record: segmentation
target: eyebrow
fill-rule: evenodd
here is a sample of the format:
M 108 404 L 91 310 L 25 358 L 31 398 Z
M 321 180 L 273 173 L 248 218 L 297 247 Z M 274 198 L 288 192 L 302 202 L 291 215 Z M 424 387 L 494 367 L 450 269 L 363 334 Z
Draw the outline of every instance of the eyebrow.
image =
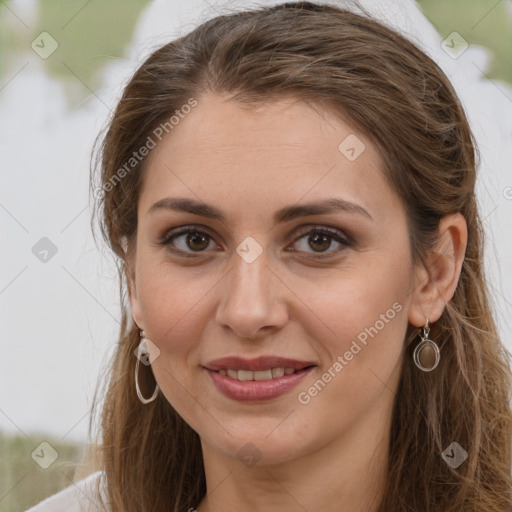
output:
M 373 221 L 373 218 L 367 210 L 358 204 L 339 198 L 330 198 L 319 202 L 287 206 L 277 211 L 274 216 L 274 225 L 302 217 L 314 215 L 333 213 L 340 211 L 364 216 Z M 151 214 L 157 211 L 162 210 L 181 211 L 225 222 L 226 218 L 224 214 L 217 208 L 213 206 L 197 200 L 188 198 L 167 197 L 156 202 L 149 209 L 147 214 Z

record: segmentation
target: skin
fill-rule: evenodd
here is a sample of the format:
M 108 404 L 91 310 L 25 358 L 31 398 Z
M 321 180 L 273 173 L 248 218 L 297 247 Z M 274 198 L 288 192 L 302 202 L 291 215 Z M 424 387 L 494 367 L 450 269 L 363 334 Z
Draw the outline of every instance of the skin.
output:
M 417 327 L 436 321 L 453 295 L 459 277 L 467 240 L 466 223 L 459 214 L 445 217 L 439 226 L 443 244 L 428 257 L 428 268 L 414 265 L 410 252 L 406 217 L 399 198 L 382 177 L 380 156 L 368 137 L 318 108 L 292 98 L 281 98 L 256 109 L 245 109 L 227 97 L 211 94 L 201 97 L 198 104 L 149 155 L 138 207 L 138 228 L 129 273 L 130 301 L 134 320 L 161 352 L 151 366 L 161 393 L 201 438 L 208 493 L 196 509 L 200 512 L 279 510 L 283 512 L 302 510 L 376 512 L 386 476 L 391 413 L 399 379 L 408 322 Z M 221 356 L 238 355 L 250 358 L 270 354 L 310 361 L 318 365 L 297 388 L 276 399 L 257 403 L 244 403 L 228 399 L 217 390 L 202 365 Z M 397 301 L 401 308 L 307 405 L 299 402 L 297 395 L 313 385 L 364 330 L 375 324 Z M 362 206 L 373 217 L 341 211 L 298 218 L 273 226 L 273 213 L 286 206 L 312 202 L 337 196 Z M 189 213 L 160 209 L 148 214 L 151 205 L 165 197 L 185 197 L 203 201 L 223 211 L 225 222 Z M 158 243 L 172 229 L 197 223 L 209 236 L 187 243 L 187 234 L 175 238 L 173 246 L 193 256 L 177 255 Z M 352 241 L 346 247 L 332 238 L 316 241 L 307 234 L 315 226 L 330 226 Z M 349 134 L 355 134 L 367 148 L 352 162 L 337 147 Z M 249 264 L 235 250 L 250 235 L 263 248 L 260 256 Z M 237 454 L 248 441 L 255 446 L 244 449 L 260 459 L 254 465 L 246 464 Z

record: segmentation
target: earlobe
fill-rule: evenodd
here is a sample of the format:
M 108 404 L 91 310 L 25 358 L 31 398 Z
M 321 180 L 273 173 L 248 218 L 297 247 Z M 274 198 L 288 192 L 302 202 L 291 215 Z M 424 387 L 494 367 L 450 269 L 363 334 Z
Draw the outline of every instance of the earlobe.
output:
M 409 313 L 409 322 L 418 327 L 424 325 L 427 316 L 431 324 L 439 319 L 447 303 L 452 299 L 459 280 L 467 244 L 467 225 L 465 219 L 460 213 L 444 216 L 439 225 L 438 234 L 439 240 L 435 248 L 426 256 L 427 268 L 418 269 L 416 277 L 416 286 L 413 299 Z

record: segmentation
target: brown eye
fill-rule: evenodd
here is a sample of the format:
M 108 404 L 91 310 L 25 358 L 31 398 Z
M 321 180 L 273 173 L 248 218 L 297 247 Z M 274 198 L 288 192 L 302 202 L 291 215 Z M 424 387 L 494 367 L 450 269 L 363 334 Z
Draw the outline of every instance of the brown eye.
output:
M 304 239 L 305 241 L 298 250 L 300 252 L 321 254 L 325 253 L 328 255 L 336 253 L 340 250 L 351 245 L 350 241 L 338 230 L 326 227 L 318 227 L 313 229 L 310 229 L 304 233 L 300 237 L 296 239 L 295 244 Z M 338 246 L 333 250 L 328 251 L 332 246 L 334 240 Z
M 190 227 L 187 227 L 167 234 L 160 243 L 161 245 L 166 246 L 172 252 L 188 255 L 189 254 L 204 252 L 210 244 L 211 236 L 204 231 Z
M 302 235 L 295 239 L 294 245 L 300 245 L 299 249 L 292 249 L 292 252 L 303 252 L 307 254 L 317 255 L 321 257 L 335 254 L 352 245 L 350 241 L 338 229 L 330 228 L 325 226 L 322 226 L 304 231 Z M 193 256 L 207 251 L 213 238 L 203 230 L 189 226 L 169 232 L 159 244 L 167 247 L 170 252 L 185 256 Z M 330 250 L 334 243 L 339 245 Z M 298 243 L 303 240 L 305 242 Z
M 330 237 L 324 234 L 315 233 L 310 235 L 309 236 L 308 241 L 313 249 L 322 252 L 330 247 L 331 243 Z
M 202 250 L 206 249 L 209 243 L 208 236 L 197 232 L 187 235 L 185 243 L 186 243 L 188 247 L 194 250 L 202 251 Z

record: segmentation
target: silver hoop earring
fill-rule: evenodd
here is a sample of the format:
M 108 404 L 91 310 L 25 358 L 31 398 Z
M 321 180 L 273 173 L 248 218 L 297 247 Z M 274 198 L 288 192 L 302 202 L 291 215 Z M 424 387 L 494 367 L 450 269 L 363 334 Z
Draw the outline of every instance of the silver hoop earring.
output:
M 147 404 L 155 400 L 158 394 L 159 388 L 157 383 L 153 395 L 149 399 L 143 398 L 139 385 L 138 378 L 139 364 L 141 359 L 146 366 L 151 364 L 147 347 L 145 335 L 144 331 L 140 331 L 140 335 L 141 339 L 139 344 L 135 352 L 136 358 L 137 358 L 135 370 L 135 378 L 136 392 L 139 399 L 143 404 Z
M 428 318 L 427 316 L 426 324 L 423 328 L 423 332 L 421 336 L 421 342 L 414 348 L 413 357 L 414 362 L 418 368 L 425 372 L 429 372 L 433 370 L 438 366 L 440 359 L 440 353 L 439 348 L 436 343 L 429 338 L 429 334 L 430 330 Z

